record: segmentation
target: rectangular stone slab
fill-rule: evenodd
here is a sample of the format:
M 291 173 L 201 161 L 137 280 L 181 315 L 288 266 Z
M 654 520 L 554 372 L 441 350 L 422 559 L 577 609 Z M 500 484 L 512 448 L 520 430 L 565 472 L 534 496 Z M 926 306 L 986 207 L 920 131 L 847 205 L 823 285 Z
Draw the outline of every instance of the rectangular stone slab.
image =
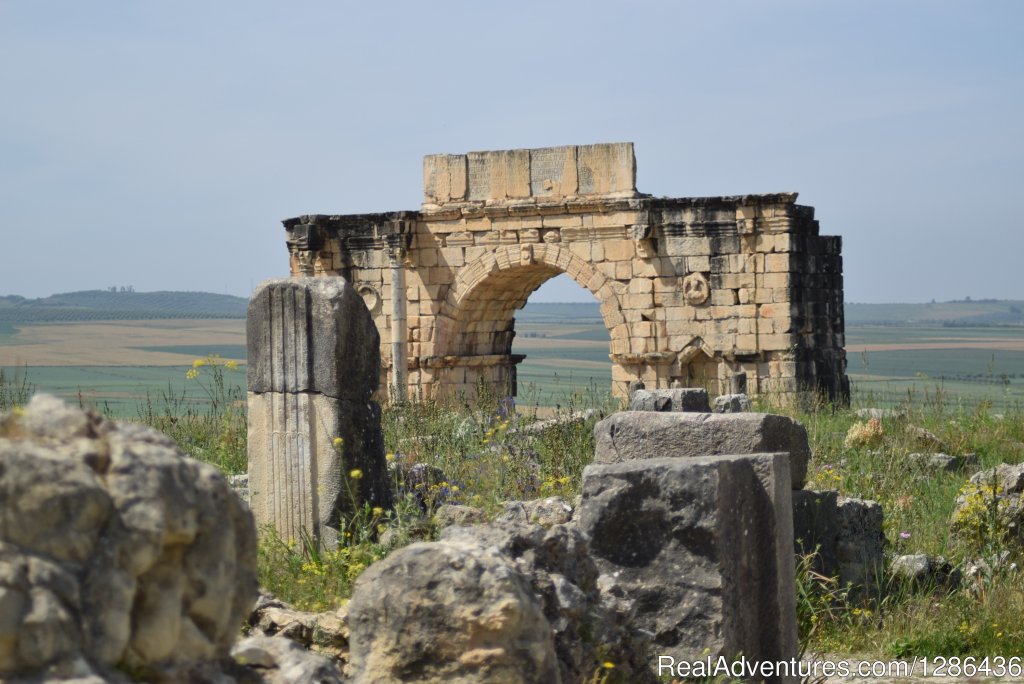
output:
M 494 203 L 531 198 L 556 198 L 580 195 L 635 195 L 636 162 L 632 143 L 609 143 L 577 146 L 469 152 L 464 155 L 437 154 L 424 157 L 423 168 L 424 203 L 429 204 L 442 204 L 465 201 Z
M 787 660 L 796 656 L 797 646 L 790 477 L 786 453 L 688 458 L 658 458 L 589 466 L 584 470 L 582 498 L 573 519 L 591 539 L 591 550 L 601 574 L 599 584 L 634 607 L 634 625 L 653 634 L 653 652 L 691 661 L 708 655 L 734 657 L 742 653 L 749 660 Z
M 595 463 L 614 463 L 633 460 L 666 457 L 695 457 L 713 455 L 771 452 L 785 452 L 789 454 L 793 489 L 802 489 L 805 480 L 810 451 L 805 428 L 798 422 L 785 416 L 761 413 L 712 414 L 706 413 L 628 411 L 616 413 L 595 425 Z
M 629 411 L 688 412 L 710 413 L 711 411 L 707 390 L 700 388 L 680 388 L 672 389 L 637 390 L 630 396 Z

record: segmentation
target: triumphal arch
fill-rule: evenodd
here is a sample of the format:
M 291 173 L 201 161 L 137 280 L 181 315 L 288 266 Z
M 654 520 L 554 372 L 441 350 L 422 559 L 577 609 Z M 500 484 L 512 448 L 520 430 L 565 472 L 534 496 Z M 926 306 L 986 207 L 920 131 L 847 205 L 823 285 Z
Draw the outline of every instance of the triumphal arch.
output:
M 292 275 L 342 275 L 354 285 L 370 310 L 381 334 L 382 385 L 403 396 L 430 398 L 473 393 L 482 385 L 514 394 L 517 363 L 524 357 L 512 354 L 515 312 L 543 282 L 563 272 L 596 297 L 609 335 L 614 391 L 622 395 L 634 380 L 648 387 L 705 386 L 713 393 L 725 392 L 737 376 L 745 376 L 747 391 L 795 397 L 809 391 L 842 401 L 850 390 L 845 368 L 841 238 L 820 235 L 813 208 L 796 204 L 796 193 L 694 198 L 657 198 L 636 191 L 634 145 L 620 143 L 433 155 L 424 158 L 424 201 L 419 210 L 355 215 L 308 215 L 285 220 Z

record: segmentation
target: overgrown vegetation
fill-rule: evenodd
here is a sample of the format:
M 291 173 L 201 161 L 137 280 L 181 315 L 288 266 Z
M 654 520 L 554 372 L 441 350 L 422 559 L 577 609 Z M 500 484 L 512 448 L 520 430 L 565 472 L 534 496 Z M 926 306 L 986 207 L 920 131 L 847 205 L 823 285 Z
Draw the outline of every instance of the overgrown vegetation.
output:
M 1024 559 L 997 527 L 998 506 L 992 488 L 968 486 L 972 472 L 1002 463 L 1024 463 L 1024 412 L 1018 404 L 994 411 L 990 401 L 966 402 L 939 390 L 907 396 L 895 412 L 872 419 L 859 418 L 853 410 L 821 405 L 810 411 L 773 407 L 798 419 L 807 427 L 812 449 L 808 487 L 838 490 L 841 495 L 876 500 L 885 510 L 885 530 L 892 553 L 943 555 L 965 578 L 957 588 L 907 585 L 888 576 L 873 593 L 851 592 L 834 579 L 814 574 L 809 558 L 798 563 L 798 614 L 802 642 L 810 651 L 852 653 L 882 657 L 1011 655 L 1024 652 L 1024 581 L 1017 567 Z M 281 540 L 264 529 L 260 550 L 260 582 L 284 600 L 306 610 L 327 610 L 347 600 L 356 577 L 369 565 L 405 543 L 436 538 L 433 515 L 443 502 L 471 504 L 494 516 L 505 500 L 559 495 L 572 500 L 579 492 L 581 472 L 593 453 L 592 425 L 616 405 L 576 394 L 562 402 L 558 422 L 547 429 L 530 428 L 537 414 L 492 398 L 470 402 L 418 402 L 393 405 L 384 410 L 385 443 L 399 501 L 393 511 L 365 508 L 346 519 L 338 549 L 322 553 L 305 539 Z M 193 382 L 208 394 L 206 410 L 169 391 L 148 402 L 139 419 L 171 435 L 187 452 L 232 474 L 245 471 L 244 396 L 223 381 L 234 365 L 213 356 L 197 361 L 189 372 Z M 936 472 L 909 456 L 914 452 L 976 453 L 979 464 L 960 472 Z M 0 409 L 24 403 L 32 389 L 26 377 L 0 374 Z M 442 475 L 413 483 L 403 482 L 400 474 L 416 464 L 437 468 Z M 962 493 L 975 502 L 957 523 L 964 533 L 950 537 L 955 499 Z
M 33 385 L 28 381 L 27 370 L 23 369 L 10 373 L 5 373 L 4 369 L 0 368 L 0 412 L 9 410 L 25 404 L 33 394 L 35 389 Z
M 147 391 L 145 400 L 139 408 L 137 419 L 172 437 L 190 456 L 215 465 L 227 474 L 245 473 L 247 469 L 247 446 L 246 399 L 244 391 L 236 384 L 226 382 L 227 375 L 240 372 L 236 362 L 212 354 L 202 359 L 197 359 L 186 372 L 186 379 L 205 396 L 206 401 L 198 403 L 191 398 L 185 388 L 176 393 L 170 385 L 154 397 Z
M 788 411 L 807 427 L 812 449 L 808 488 L 838 490 L 840 495 L 878 501 L 885 511 L 885 531 L 891 555 L 921 553 L 944 557 L 964 578 L 959 588 L 913 586 L 885 574 L 885 579 L 873 594 L 857 596 L 831 579 L 815 576 L 805 558 L 797 575 L 801 636 L 810 649 L 826 652 L 861 653 L 888 657 L 927 656 L 1004 655 L 1024 652 L 1024 626 L 1018 618 L 1024 605 L 1024 578 L 1017 569 L 1022 560 L 1020 548 L 1008 543 L 992 509 L 998 506 L 991 487 L 970 485 L 966 480 L 975 472 L 1003 463 L 1024 462 L 1024 413 L 1019 405 L 995 414 L 989 401 L 966 403 L 937 390 L 923 396 L 910 394 L 894 412 L 866 421 L 852 411 L 823 406 L 814 411 Z M 937 451 L 952 455 L 977 454 L 978 464 L 957 472 L 936 471 L 910 454 Z M 959 521 L 952 520 L 957 497 L 964 493 L 973 503 Z M 949 533 L 957 522 L 961 528 L 956 536 Z
M 438 531 L 433 515 L 445 503 L 472 505 L 492 517 L 502 509 L 501 502 L 559 495 L 571 501 L 579 492 L 582 470 L 593 454 L 593 424 L 618 404 L 591 393 L 575 393 L 564 397 L 564 409 L 559 410 L 546 430 L 534 430 L 535 418 L 513 411 L 511 402 L 488 397 L 472 402 L 412 402 L 387 406 L 382 413 L 387 460 L 397 498 L 393 511 L 365 507 L 345 519 L 337 551 L 320 552 L 306 539 L 282 540 L 270 530 L 263 530 L 260 552 L 261 585 L 301 609 L 321 611 L 338 605 L 349 597 L 354 580 L 370 563 L 411 542 L 436 539 Z M 420 471 L 419 478 L 403 478 L 403 473 Z

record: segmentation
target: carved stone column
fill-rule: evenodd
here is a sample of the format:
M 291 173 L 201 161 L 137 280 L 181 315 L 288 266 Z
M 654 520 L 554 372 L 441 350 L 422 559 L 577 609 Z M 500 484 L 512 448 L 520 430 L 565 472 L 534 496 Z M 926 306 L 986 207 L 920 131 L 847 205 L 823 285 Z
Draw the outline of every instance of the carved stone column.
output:
M 384 456 L 379 407 L 370 398 L 377 387 L 380 361 L 379 334 L 362 299 L 347 281 L 339 277 L 321 276 L 274 280 L 262 282 L 250 299 L 247 322 L 248 354 L 248 448 L 251 506 L 258 525 L 272 525 L 283 539 L 299 540 L 306 533 L 323 547 L 336 545 L 340 517 L 367 502 L 375 506 L 390 507 L 391 495 Z

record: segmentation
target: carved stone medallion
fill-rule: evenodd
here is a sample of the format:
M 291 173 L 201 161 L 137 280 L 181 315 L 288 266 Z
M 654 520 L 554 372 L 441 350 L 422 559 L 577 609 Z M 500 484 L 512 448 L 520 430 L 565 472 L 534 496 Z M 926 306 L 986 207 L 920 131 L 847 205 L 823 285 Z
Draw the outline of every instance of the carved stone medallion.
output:
M 684 297 L 689 304 L 694 305 L 699 305 L 704 303 L 708 300 L 710 293 L 710 287 L 707 278 L 701 273 L 691 273 L 684 277 L 682 282 Z

